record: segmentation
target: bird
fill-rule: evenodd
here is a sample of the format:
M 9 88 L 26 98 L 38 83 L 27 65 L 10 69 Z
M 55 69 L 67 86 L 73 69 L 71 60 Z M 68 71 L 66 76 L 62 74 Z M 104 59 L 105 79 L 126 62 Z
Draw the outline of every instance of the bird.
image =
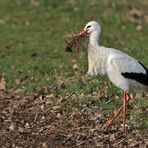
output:
M 110 130 L 112 126 L 114 121 L 119 115 L 123 108 L 123 122 L 122 126 L 120 130 L 123 132 L 127 131 L 125 125 L 126 119 L 127 106 L 126 108 L 127 102 L 131 99 L 130 92 L 131 91 L 139 90 L 142 91 L 148 91 L 148 70 L 140 61 L 120 50 L 112 48 L 108 48 L 100 45 L 99 42 L 100 35 L 101 31 L 101 27 L 99 23 L 95 21 L 90 21 L 85 25 L 84 29 L 79 32 L 79 36 L 89 36 L 88 47 L 88 70 L 87 74 L 90 75 L 107 75 L 109 79 L 114 85 L 122 90 L 123 90 L 123 103 L 110 120 L 109 119 L 106 125 L 106 130 Z

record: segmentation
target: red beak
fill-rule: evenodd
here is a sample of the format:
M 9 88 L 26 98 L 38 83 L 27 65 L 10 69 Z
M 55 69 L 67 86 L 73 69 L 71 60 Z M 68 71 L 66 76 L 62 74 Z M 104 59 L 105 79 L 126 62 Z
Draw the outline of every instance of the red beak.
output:
M 84 36 L 87 35 L 87 30 L 81 30 L 79 34 L 80 36 Z

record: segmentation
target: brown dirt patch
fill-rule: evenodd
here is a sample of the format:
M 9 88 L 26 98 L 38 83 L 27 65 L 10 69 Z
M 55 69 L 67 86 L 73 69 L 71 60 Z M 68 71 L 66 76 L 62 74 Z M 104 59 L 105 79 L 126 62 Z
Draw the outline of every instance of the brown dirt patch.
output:
M 52 98 L 52 89 L 56 89 L 53 86 L 45 90 L 41 89 L 38 93 L 25 97 L 20 96 L 18 91 L 13 89 L 5 90 L 0 90 L 0 147 L 53 147 L 148 147 L 148 136 L 147 132 L 142 132 L 138 130 L 127 131 L 125 134 L 120 133 L 119 131 L 113 130 L 107 133 L 102 128 L 101 118 L 97 125 L 94 120 L 89 119 L 88 116 L 82 113 L 65 113 L 61 106 L 54 105 L 54 101 Z

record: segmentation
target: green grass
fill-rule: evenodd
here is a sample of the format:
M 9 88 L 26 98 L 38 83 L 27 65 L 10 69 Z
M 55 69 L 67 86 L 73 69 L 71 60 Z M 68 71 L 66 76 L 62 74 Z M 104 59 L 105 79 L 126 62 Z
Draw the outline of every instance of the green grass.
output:
M 99 21 L 102 26 L 102 32 L 100 40 L 100 44 L 105 46 L 118 48 L 137 58 L 147 66 L 148 66 L 148 33 L 147 35 L 148 28 L 146 23 L 141 19 L 142 30 L 137 30 L 136 28 L 137 24 L 132 22 L 127 19 L 128 11 L 129 6 L 137 7 L 142 11 L 146 12 L 148 4 L 146 0 L 139 1 L 135 0 L 128 1 L 128 0 L 121 1 L 115 0 L 105 0 L 81 1 L 77 0 L 73 1 L 65 0 L 62 1 L 58 0 L 38 0 L 37 3 L 33 3 L 29 0 L 12 1 L 8 0 L 0 0 L 0 71 L 0 75 L 5 77 L 8 87 L 24 88 L 26 92 L 30 93 L 38 89 L 43 86 L 54 85 L 65 85 L 63 89 L 56 94 L 64 95 L 68 92 L 74 92 L 78 93 L 91 94 L 96 91 L 105 87 L 104 81 L 109 81 L 104 77 L 94 77 L 86 81 L 88 83 L 83 84 L 81 80 L 87 71 L 87 55 L 86 50 L 78 55 L 66 54 L 64 50 L 65 45 L 63 39 L 66 33 L 72 30 L 79 32 L 84 26 L 87 21 L 94 20 Z M 118 106 L 120 102 L 119 98 L 119 102 L 113 101 L 107 105 L 107 102 L 96 102 L 99 108 L 104 108 L 103 111 L 111 114 L 114 107 Z M 121 98 L 121 91 L 115 87 L 108 87 L 106 94 L 112 99 L 114 98 L 113 94 L 117 94 Z M 76 60 L 81 69 L 76 73 L 73 69 L 73 59 Z M 137 102 L 132 102 L 137 104 L 141 101 L 140 109 L 141 107 L 147 108 L 141 99 Z M 89 97 L 85 101 L 82 99 L 82 104 L 89 102 Z M 148 123 L 144 121 L 144 127 L 147 127 Z M 72 77 L 72 81 L 68 81 Z M 18 79 L 20 83 L 16 83 Z

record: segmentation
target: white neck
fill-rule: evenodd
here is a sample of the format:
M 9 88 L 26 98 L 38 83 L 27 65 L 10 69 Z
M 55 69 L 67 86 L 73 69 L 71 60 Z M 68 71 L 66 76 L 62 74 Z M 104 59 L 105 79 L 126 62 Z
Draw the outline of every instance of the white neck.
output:
M 96 47 L 99 46 L 99 38 L 100 34 L 99 31 L 95 31 L 91 33 L 89 38 L 89 42 L 92 46 Z

